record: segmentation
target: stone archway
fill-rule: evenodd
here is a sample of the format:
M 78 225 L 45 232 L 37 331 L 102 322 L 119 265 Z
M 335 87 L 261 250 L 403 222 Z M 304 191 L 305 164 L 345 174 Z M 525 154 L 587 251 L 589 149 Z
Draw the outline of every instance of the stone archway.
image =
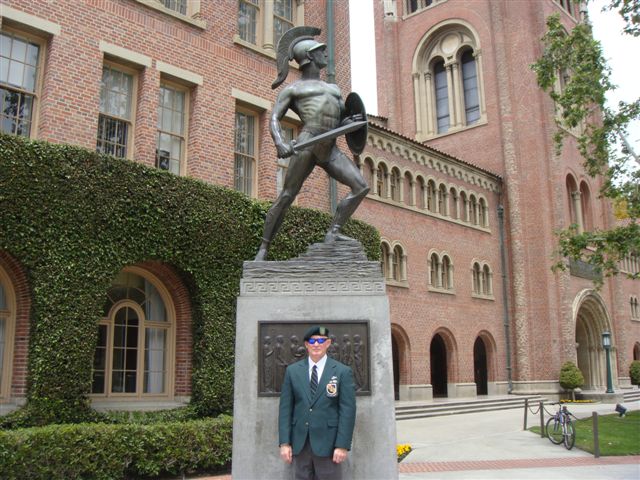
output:
M 448 385 L 447 350 L 445 341 L 440 334 L 435 334 L 431 342 L 430 349 L 431 381 L 434 397 L 446 397 L 448 394 L 447 383 Z
M 410 399 L 409 389 L 410 377 L 410 353 L 411 347 L 409 339 L 405 331 L 398 325 L 392 323 L 391 328 L 392 352 L 393 369 L 394 391 L 394 396 L 395 400 L 405 400 Z
M 488 395 L 488 376 L 487 353 L 487 349 L 485 343 L 481 337 L 477 337 L 474 343 L 474 381 L 476 385 L 476 391 L 477 395 Z
M 605 351 L 602 346 L 602 333 L 606 331 L 611 332 L 612 338 L 611 361 L 611 367 L 614 384 L 617 384 L 617 373 L 615 349 L 616 344 L 615 333 L 612 329 L 610 319 L 604 303 L 599 294 L 593 290 L 584 290 L 576 298 L 574 302 L 575 334 L 577 367 L 581 370 L 585 380 L 583 390 L 601 390 L 606 389 L 606 364 Z

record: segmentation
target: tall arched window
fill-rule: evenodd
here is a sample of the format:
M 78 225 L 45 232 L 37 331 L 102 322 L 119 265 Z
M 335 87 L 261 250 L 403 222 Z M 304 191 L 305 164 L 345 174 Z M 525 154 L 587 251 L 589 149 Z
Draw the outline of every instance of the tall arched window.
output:
M 382 198 L 388 198 L 388 187 L 387 189 L 388 181 L 388 169 L 384 163 L 380 163 L 378 167 L 377 190 L 377 194 Z
M 473 293 L 481 294 L 482 278 L 481 280 L 482 273 L 481 269 L 480 264 L 476 262 L 473 265 L 472 271 L 472 275 Z
M 15 300 L 14 293 L 7 274 L 0 267 L 0 398 L 6 398 L 10 396 L 11 373 L 14 336 L 15 328 Z
M 482 59 L 478 36 L 470 24 L 460 20 L 449 19 L 435 26 L 424 35 L 413 57 L 412 74 L 416 115 L 416 140 L 424 141 L 437 135 L 459 130 L 486 120 L 486 108 L 484 100 L 482 76 Z
M 457 209 L 459 208 L 457 207 L 458 201 L 458 197 L 456 189 L 452 187 L 449 192 L 449 196 L 448 215 L 453 218 L 457 218 L 458 214 Z
M 427 189 L 424 179 L 420 176 L 418 176 L 416 182 L 417 182 L 416 201 L 416 206 L 420 209 L 425 209 L 427 204 L 426 198 L 427 194 Z
M 401 199 L 400 195 L 401 191 L 400 184 L 401 180 L 400 177 L 400 173 L 397 168 L 393 168 L 391 172 L 390 179 L 390 196 L 392 200 L 399 202 Z
M 443 60 L 438 60 L 434 65 L 433 70 L 435 91 L 436 107 L 437 129 L 437 133 L 446 133 L 449 128 L 450 119 L 449 110 L 449 99 L 447 75 Z
M 385 242 L 381 242 L 381 267 L 382 273 L 384 278 L 389 278 L 390 276 L 389 260 L 390 256 L 390 246 Z
M 475 195 L 474 196 L 473 194 L 469 196 L 469 212 L 470 222 L 475 225 L 479 224 L 478 223 L 478 204 Z
M 488 265 L 484 265 L 482 275 L 482 293 L 485 295 L 492 295 L 493 291 L 492 290 L 492 275 L 490 269 Z
M 439 287 L 439 278 L 438 274 L 439 264 L 439 258 L 436 252 L 431 254 L 430 259 L 430 271 L 429 284 L 433 287 Z
M 460 192 L 460 220 L 464 222 L 468 222 L 469 220 L 469 204 L 467 196 L 465 192 Z
M 394 280 L 401 281 L 405 279 L 404 268 L 404 253 L 402 247 L 399 245 L 395 245 L 393 253 L 393 269 L 392 276 Z
M 585 181 L 582 181 L 580 185 L 580 197 L 582 216 L 582 223 L 584 231 L 591 231 L 593 228 L 593 220 L 592 207 L 590 195 L 590 191 L 589 187 Z
M 464 100 L 466 124 L 469 125 L 476 123 L 480 118 L 480 108 L 478 88 L 477 69 L 475 59 L 472 50 L 466 50 L 461 57 L 464 96 Z
M 436 185 L 433 180 L 429 180 L 427 184 L 427 210 L 434 212 L 436 211 Z
M 446 210 L 447 206 L 446 202 L 447 198 L 447 190 L 445 185 L 441 183 L 438 189 L 438 212 L 442 215 L 446 215 Z
M 441 274 L 441 287 L 448 290 L 453 288 L 452 269 L 451 261 L 447 255 L 443 255 L 442 259 Z
M 98 326 L 98 345 L 94 356 L 92 394 L 107 397 L 127 396 L 138 398 L 155 395 L 168 396 L 172 394 L 171 386 L 173 382 L 173 344 L 175 315 L 167 293 L 158 281 L 139 269 L 133 269 L 120 273 L 107 293 L 107 300 L 104 307 L 104 316 Z
M 480 226 L 485 227 L 489 226 L 488 225 L 488 212 L 486 200 L 484 198 L 480 198 L 479 203 L 479 222 Z

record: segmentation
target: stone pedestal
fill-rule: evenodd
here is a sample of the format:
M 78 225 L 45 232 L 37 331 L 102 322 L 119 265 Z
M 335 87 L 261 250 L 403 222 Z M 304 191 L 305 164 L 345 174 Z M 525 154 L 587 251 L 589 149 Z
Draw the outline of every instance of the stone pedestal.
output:
M 234 480 L 279 479 L 292 479 L 292 467 L 280 461 L 278 443 L 278 382 L 277 378 L 284 370 L 277 358 L 286 356 L 290 364 L 301 354 L 290 334 L 277 336 L 286 338 L 284 349 L 282 338 L 278 339 L 279 348 L 266 332 L 275 329 L 297 331 L 309 325 L 322 324 L 335 331 L 347 331 L 354 324 L 367 330 L 367 341 L 360 343 L 362 335 L 346 335 L 337 340 L 346 346 L 335 354 L 352 360 L 356 378 L 356 367 L 360 372 L 356 422 L 352 447 L 348 461 L 344 467 L 345 479 L 371 480 L 376 479 L 386 480 L 397 479 L 396 439 L 389 307 L 379 263 L 367 261 L 359 242 L 354 240 L 312 245 L 303 256 L 284 262 L 245 262 L 237 308 L 232 475 Z M 352 352 L 357 343 L 360 357 Z

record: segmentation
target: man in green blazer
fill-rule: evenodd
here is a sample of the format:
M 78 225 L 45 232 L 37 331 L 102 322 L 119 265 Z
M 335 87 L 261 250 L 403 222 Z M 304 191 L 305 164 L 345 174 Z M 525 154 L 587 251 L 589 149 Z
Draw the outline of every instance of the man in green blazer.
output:
M 315 326 L 306 331 L 304 338 L 308 357 L 287 367 L 281 391 L 279 410 L 279 433 L 280 455 L 285 462 L 294 464 L 295 480 L 338 480 L 342 478 L 340 465 L 347 457 L 347 453 L 350 449 L 355 422 L 356 408 L 355 388 L 351 368 L 327 356 L 326 352 L 331 344 L 328 328 L 320 326 Z

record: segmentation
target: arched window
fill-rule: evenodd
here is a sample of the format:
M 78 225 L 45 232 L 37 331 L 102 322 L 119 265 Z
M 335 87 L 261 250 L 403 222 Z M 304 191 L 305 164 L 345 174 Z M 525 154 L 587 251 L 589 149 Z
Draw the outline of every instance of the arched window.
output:
M 377 184 L 376 183 L 375 169 L 372 158 L 368 157 L 364 159 L 363 166 L 363 175 L 368 184 L 372 186 Z M 376 193 L 372 187 L 371 193 Z
M 469 204 L 466 193 L 464 192 L 460 192 L 460 212 L 459 219 L 464 222 L 468 222 L 469 220 Z
M 420 209 L 426 209 L 427 200 L 426 202 L 427 189 L 424 179 L 420 176 L 418 176 L 416 181 L 417 185 L 416 190 L 416 206 Z
M 436 185 L 433 180 L 429 180 L 427 184 L 427 210 L 432 212 L 436 212 Z
M 413 59 L 412 73 L 416 113 L 416 140 L 424 141 L 436 135 L 459 130 L 486 120 L 486 111 L 483 92 L 481 51 L 477 35 L 469 24 L 463 21 L 450 19 L 443 22 L 426 33 L 415 52 Z
M 393 267 L 392 278 L 397 281 L 405 280 L 404 265 L 404 253 L 402 247 L 399 245 L 395 245 L 393 253 Z
M 485 295 L 492 295 L 493 291 L 492 290 L 492 275 L 490 269 L 488 265 L 484 265 L 483 269 L 482 280 L 482 293 Z
M 471 50 L 466 50 L 461 57 L 464 95 L 465 116 L 467 125 L 471 125 L 477 122 L 480 118 L 480 108 L 478 88 L 477 70 L 475 58 Z
M 456 189 L 452 187 L 449 192 L 448 211 L 448 215 L 453 218 L 458 218 L 458 211 L 457 213 L 458 205 L 458 197 Z
M 640 314 L 638 304 L 638 299 L 635 295 L 630 297 L 631 317 L 633 319 L 640 319 Z
M 377 194 L 382 198 L 388 198 L 388 176 L 389 176 L 387 168 L 384 163 L 380 163 L 378 167 L 377 188 Z
M 582 206 L 577 205 L 576 200 L 579 199 L 579 193 L 576 182 L 572 175 L 567 175 L 566 181 L 567 201 L 568 213 L 569 211 L 568 219 L 570 224 L 579 225 L 579 220 L 578 213 Z
M 475 195 L 471 194 L 469 197 L 470 209 L 469 214 L 470 218 L 470 222 L 475 225 L 479 224 L 478 223 L 478 204 Z
M 416 196 L 415 188 L 415 184 L 412 176 L 410 172 L 405 172 L 403 179 L 403 200 L 406 205 L 414 206 L 416 202 L 415 194 Z
M 482 281 L 481 277 L 482 275 L 481 268 L 479 263 L 475 262 L 472 268 L 472 277 L 473 293 L 477 294 L 481 294 L 481 289 Z
M 479 222 L 480 226 L 485 227 L 489 226 L 488 225 L 488 211 L 486 201 L 484 198 L 480 198 L 479 203 Z
M 589 231 L 593 230 L 593 221 L 592 208 L 590 194 L 590 190 L 586 182 L 582 181 L 580 185 L 580 197 L 582 216 L 582 223 L 584 231 Z
M 438 212 L 442 215 L 446 215 L 446 211 L 447 203 L 446 205 L 447 197 L 447 190 L 445 185 L 441 183 L 438 189 Z
M 429 280 L 429 285 L 437 288 L 439 285 L 439 278 L 438 274 L 439 266 L 439 258 L 436 252 L 431 254 L 429 262 L 430 263 L 429 268 L 430 266 L 429 273 L 430 271 Z
M 401 182 L 399 169 L 393 168 L 391 172 L 390 179 L 390 195 L 391 199 L 397 202 L 401 201 L 401 191 L 400 182 Z
M 442 288 L 449 290 L 453 288 L 453 276 L 452 267 L 450 259 L 447 255 L 442 256 L 441 279 L 441 284 Z
M 384 278 L 389 278 L 390 276 L 389 260 L 390 256 L 390 246 L 385 242 L 381 242 L 381 267 L 382 273 Z
M 12 369 L 12 361 L 15 326 L 15 296 L 8 276 L 1 267 L 0 270 L 0 398 L 6 398 L 10 396 L 11 373 Z
M 435 92 L 436 106 L 437 129 L 437 133 L 445 133 L 448 131 L 450 123 L 449 106 L 449 100 L 447 74 L 443 60 L 440 60 L 434 63 L 433 71 Z
M 97 396 L 112 397 L 124 396 L 142 398 L 148 396 L 171 396 L 173 379 L 173 344 L 175 316 L 167 293 L 158 281 L 140 269 L 131 269 L 120 273 L 107 293 L 107 300 L 104 307 L 104 316 L 98 326 L 98 345 L 94 356 L 92 394 Z

